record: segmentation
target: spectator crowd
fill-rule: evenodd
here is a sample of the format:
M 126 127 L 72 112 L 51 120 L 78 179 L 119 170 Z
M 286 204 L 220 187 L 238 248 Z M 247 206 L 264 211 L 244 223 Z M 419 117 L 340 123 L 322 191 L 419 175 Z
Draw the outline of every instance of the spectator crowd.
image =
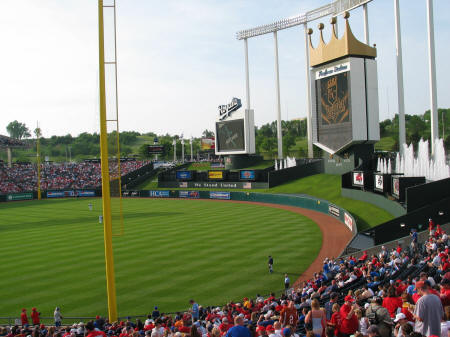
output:
M 21 315 L 22 325 L 2 327 L 0 336 L 15 337 L 94 337 L 98 336 L 121 337 L 328 337 L 414 337 L 429 336 L 449 337 L 450 315 L 450 269 L 448 235 L 430 219 L 430 235 L 426 242 L 419 245 L 416 231 L 411 231 L 412 243 L 405 248 L 400 244 L 390 250 L 383 246 L 376 255 L 369 256 L 366 252 L 359 257 L 350 256 L 324 260 L 322 270 L 317 272 L 313 278 L 285 291 L 278 297 L 273 293 L 265 297 L 258 295 L 252 299 L 244 298 L 238 303 L 231 302 L 224 306 L 203 307 L 191 299 L 188 311 L 172 314 L 165 314 L 154 308 L 145 321 L 128 319 L 112 323 L 98 316 L 93 321 L 76 323 L 70 326 L 61 326 L 62 317 L 58 307 L 54 314 L 54 325 L 47 327 L 41 324 L 36 308 L 32 309 L 30 322 L 24 308 Z
M 55 164 L 51 163 L 41 164 L 40 170 L 41 176 L 41 190 L 83 189 L 98 188 L 101 184 L 101 164 L 96 162 L 82 162 L 80 163 L 67 163 Z M 29 164 L 15 164 L 10 169 L 5 165 L 0 165 L 0 194 L 33 191 L 37 190 L 37 165 Z M 122 176 L 140 168 L 149 163 L 146 161 L 137 161 L 127 161 L 121 162 L 120 169 Z M 116 161 L 110 162 L 110 176 L 113 178 L 118 176 L 118 166 Z

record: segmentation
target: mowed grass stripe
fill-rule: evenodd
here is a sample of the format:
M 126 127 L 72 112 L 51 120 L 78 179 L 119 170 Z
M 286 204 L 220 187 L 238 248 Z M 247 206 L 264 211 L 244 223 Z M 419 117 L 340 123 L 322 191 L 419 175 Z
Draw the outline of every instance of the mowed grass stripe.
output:
M 146 314 L 155 304 L 166 312 L 186 309 L 190 297 L 205 305 L 218 304 L 281 289 L 284 271 L 290 273 L 292 280 L 306 269 L 317 254 L 321 245 L 320 229 L 312 221 L 296 213 L 257 205 L 188 200 L 124 199 L 125 236 L 113 238 L 119 316 Z M 55 306 L 61 306 L 65 316 L 107 314 L 106 304 L 103 235 L 103 226 L 97 222 L 102 209 L 100 199 L 64 199 L 0 204 L 1 219 L 0 224 L 0 259 L 6 273 L 0 280 L 1 316 L 19 314 L 21 308 L 37 306 L 44 316 L 51 316 Z M 275 257 L 275 274 L 268 274 L 266 261 L 269 254 Z M 93 211 L 89 211 L 88 203 L 93 203 Z

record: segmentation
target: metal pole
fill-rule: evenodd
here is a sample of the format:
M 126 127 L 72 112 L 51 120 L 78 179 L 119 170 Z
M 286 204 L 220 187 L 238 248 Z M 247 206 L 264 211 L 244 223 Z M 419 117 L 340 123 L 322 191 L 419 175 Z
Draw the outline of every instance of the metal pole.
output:
M 305 49 L 306 71 L 306 106 L 307 130 L 308 152 L 308 158 L 313 158 L 313 150 L 312 129 L 312 117 L 311 106 L 310 95 L 311 97 L 310 88 L 310 65 L 309 56 L 308 33 L 308 28 L 306 23 L 304 24 L 305 40 Z
M 245 59 L 245 64 L 246 84 L 246 102 L 247 110 L 251 109 L 250 108 L 250 94 L 249 77 L 249 73 L 248 54 L 248 39 L 246 38 L 244 39 Z
M 364 33 L 365 43 L 368 44 L 369 44 L 369 35 L 368 18 L 368 9 L 367 4 L 366 2 L 363 6 L 363 10 L 364 28 Z
M 430 108 L 431 130 L 431 144 L 432 154 L 436 153 L 435 152 L 435 142 L 438 137 L 439 139 L 438 126 L 437 96 L 436 87 L 437 89 L 436 78 L 435 53 L 434 32 L 433 5 L 433 0 L 427 0 L 427 14 L 428 36 L 428 43 L 429 65 L 429 75 L 430 97 Z
M 276 95 L 277 103 L 276 101 L 277 107 L 277 128 L 278 148 L 278 158 L 281 159 L 283 158 L 282 144 L 282 140 L 281 117 L 281 111 L 280 94 L 279 73 L 278 52 L 277 31 L 273 32 L 274 38 L 275 63 L 275 69 Z
M 176 162 L 176 139 L 174 139 L 172 145 L 173 143 L 174 149 L 174 154 L 173 161 Z
M 399 149 L 400 153 L 403 153 L 403 146 L 406 142 L 405 123 L 404 93 L 403 78 L 402 54 L 401 41 L 400 17 L 399 8 L 399 0 L 394 0 L 395 27 L 396 36 L 397 74 L 398 105 L 399 123 Z
M 115 282 L 114 269 L 113 249 L 112 244 L 112 226 L 110 196 L 110 179 L 109 174 L 108 151 L 107 137 L 106 114 L 105 74 L 104 47 L 103 0 L 98 0 L 99 32 L 99 67 L 100 123 L 100 139 L 101 161 L 102 185 L 102 200 L 103 212 L 104 234 L 105 256 L 108 307 L 109 321 L 112 322 L 117 321 L 117 308 Z
M 192 163 L 193 161 L 193 140 L 191 136 L 190 143 L 190 159 Z
M 10 147 L 7 147 L 7 153 L 8 163 L 8 167 L 11 168 L 12 166 L 12 152 Z
M 185 160 L 184 151 L 184 139 L 181 140 L 182 150 L 182 162 L 183 164 Z

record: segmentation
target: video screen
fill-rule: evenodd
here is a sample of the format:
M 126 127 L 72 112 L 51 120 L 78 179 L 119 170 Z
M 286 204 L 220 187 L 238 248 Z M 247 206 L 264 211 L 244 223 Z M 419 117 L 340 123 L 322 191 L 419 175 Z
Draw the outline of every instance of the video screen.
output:
M 256 175 L 254 170 L 241 170 L 240 173 L 240 180 L 252 181 L 256 179 L 255 178 Z
M 344 72 L 336 75 L 316 80 L 317 104 L 318 138 L 319 142 L 334 150 L 337 150 L 352 140 L 352 131 L 350 101 L 350 89 L 349 91 L 350 76 L 349 72 Z
M 244 125 L 244 119 L 237 119 L 235 120 L 225 121 L 216 123 L 216 132 L 218 152 L 237 151 L 245 151 Z
M 176 174 L 176 179 L 179 180 L 191 180 L 192 178 L 192 172 L 190 171 L 177 171 Z

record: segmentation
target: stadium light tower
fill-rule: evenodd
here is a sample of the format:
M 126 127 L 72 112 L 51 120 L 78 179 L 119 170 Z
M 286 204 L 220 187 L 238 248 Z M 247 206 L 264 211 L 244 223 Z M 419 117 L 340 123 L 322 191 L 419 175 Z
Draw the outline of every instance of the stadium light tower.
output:
M 193 161 L 193 138 L 191 135 L 190 142 L 190 159 L 192 163 Z
M 181 139 L 182 151 L 182 162 L 183 164 L 185 160 L 184 149 L 184 144 L 185 146 L 184 138 Z
M 176 156 L 176 139 L 173 139 L 172 146 L 173 144 L 174 150 L 174 155 L 173 160 L 175 163 L 177 159 Z

